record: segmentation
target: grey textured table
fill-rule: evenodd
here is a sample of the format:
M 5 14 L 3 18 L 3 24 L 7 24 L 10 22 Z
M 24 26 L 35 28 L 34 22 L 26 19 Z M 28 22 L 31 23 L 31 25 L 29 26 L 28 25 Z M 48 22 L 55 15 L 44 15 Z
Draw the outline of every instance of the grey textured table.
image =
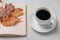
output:
M 27 26 L 27 36 L 25 37 L 0 37 L 0 40 L 60 40 L 60 24 L 59 26 L 60 22 L 60 17 L 59 19 L 60 15 L 60 0 L 26 0 L 27 5 L 28 3 L 28 7 L 27 10 L 28 8 L 27 15 L 27 23 L 28 21 Z M 55 31 L 45 35 L 43 34 L 38 33 L 31 29 L 29 22 L 30 15 L 34 12 L 37 8 L 42 7 L 42 6 L 51 8 L 53 12 L 56 16 L 58 19 L 58 25 Z

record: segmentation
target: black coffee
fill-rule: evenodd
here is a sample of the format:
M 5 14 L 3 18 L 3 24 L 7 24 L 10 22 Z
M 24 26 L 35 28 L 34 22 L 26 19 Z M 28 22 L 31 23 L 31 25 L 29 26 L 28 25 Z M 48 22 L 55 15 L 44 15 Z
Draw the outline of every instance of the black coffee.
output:
M 51 16 L 51 14 L 46 10 L 42 9 L 38 11 L 37 10 L 36 15 L 37 17 L 42 20 L 48 20 Z

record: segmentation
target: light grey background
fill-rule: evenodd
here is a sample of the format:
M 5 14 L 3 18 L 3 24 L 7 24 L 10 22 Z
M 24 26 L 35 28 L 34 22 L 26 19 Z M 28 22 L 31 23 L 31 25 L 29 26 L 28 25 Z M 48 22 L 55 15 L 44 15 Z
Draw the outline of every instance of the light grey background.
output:
M 0 40 L 60 40 L 60 0 L 26 0 L 27 5 L 28 3 L 28 7 L 27 10 L 28 8 L 27 15 L 27 36 L 25 37 L 0 37 Z M 38 8 L 40 7 L 47 7 L 51 9 L 58 19 L 58 25 L 55 31 L 49 34 L 43 35 L 44 34 L 40 34 L 31 29 L 29 22 L 30 15 Z

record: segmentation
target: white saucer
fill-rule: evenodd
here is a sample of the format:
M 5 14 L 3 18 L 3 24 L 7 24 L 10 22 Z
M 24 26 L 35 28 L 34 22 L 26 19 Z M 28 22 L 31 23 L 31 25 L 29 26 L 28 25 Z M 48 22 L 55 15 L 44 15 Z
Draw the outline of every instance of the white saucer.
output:
M 48 28 L 44 28 L 40 25 L 38 24 L 34 16 L 34 15 L 33 13 L 30 17 L 30 24 L 32 29 L 39 32 L 44 33 L 46 33 L 52 31 L 56 26 L 57 22 L 57 18 L 53 15 L 52 20 L 50 22 L 53 24 L 49 25 L 52 27 Z

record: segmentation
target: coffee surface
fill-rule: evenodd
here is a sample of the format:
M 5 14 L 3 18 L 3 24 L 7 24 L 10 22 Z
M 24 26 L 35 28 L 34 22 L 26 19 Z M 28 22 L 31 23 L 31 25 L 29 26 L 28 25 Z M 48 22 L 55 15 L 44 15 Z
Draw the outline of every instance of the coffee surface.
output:
M 38 18 L 41 20 L 48 20 L 51 16 L 51 14 L 46 10 L 42 9 L 36 12 L 37 19 Z

